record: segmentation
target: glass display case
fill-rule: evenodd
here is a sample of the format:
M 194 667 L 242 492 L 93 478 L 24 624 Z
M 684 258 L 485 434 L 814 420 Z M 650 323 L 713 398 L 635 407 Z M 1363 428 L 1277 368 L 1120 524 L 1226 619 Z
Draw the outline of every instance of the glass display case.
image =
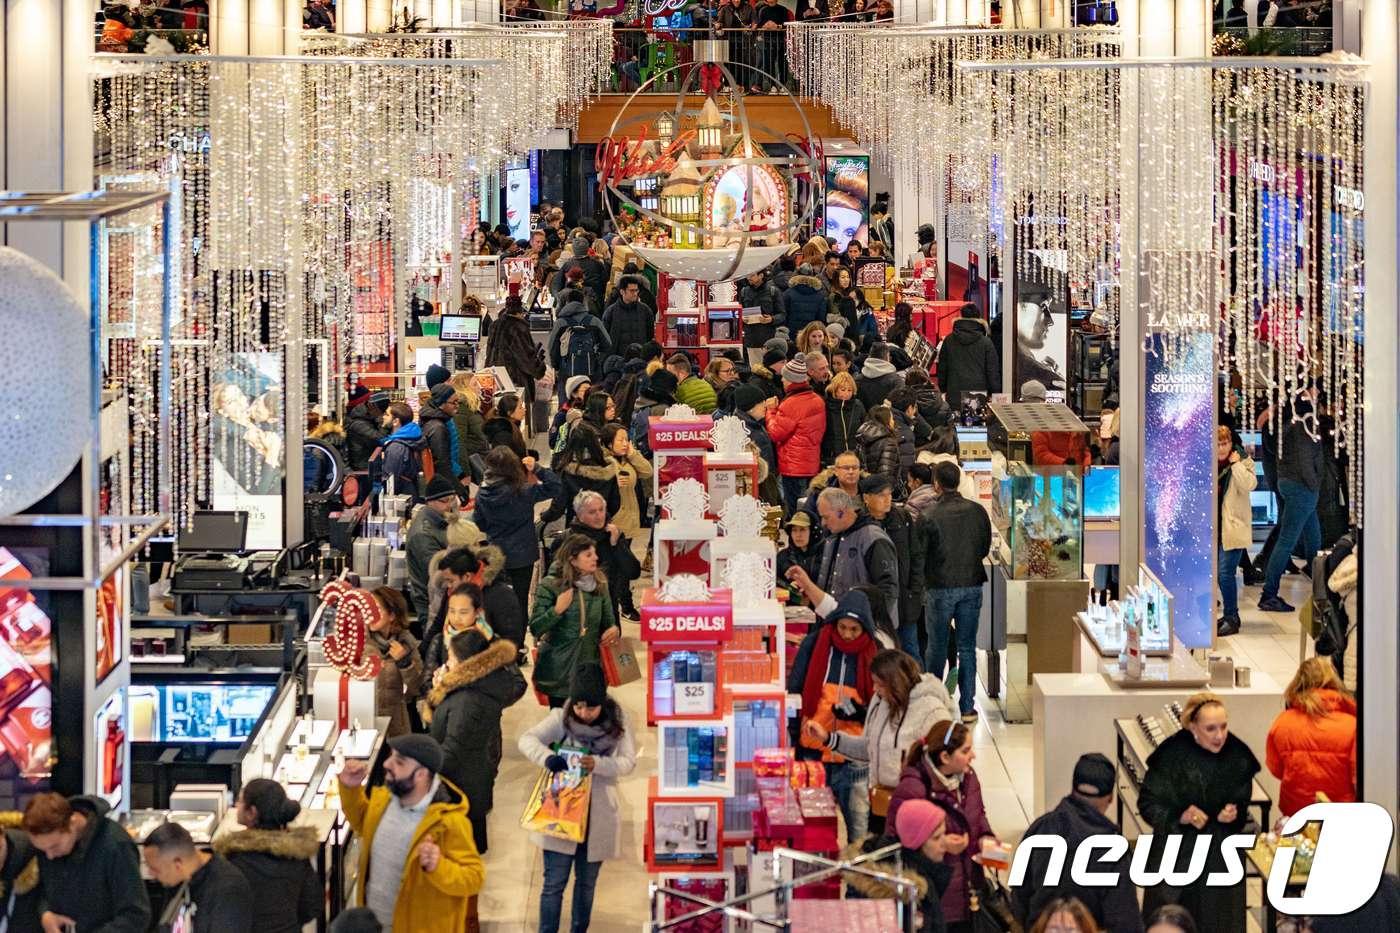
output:
M 992 456 L 993 496 L 991 515 L 1001 539 L 1002 560 L 1012 580 L 1077 580 L 1083 577 L 1083 544 L 1084 530 L 1083 475 L 1088 463 L 1088 429 L 1066 406 L 1056 404 L 992 404 L 988 421 L 988 442 Z

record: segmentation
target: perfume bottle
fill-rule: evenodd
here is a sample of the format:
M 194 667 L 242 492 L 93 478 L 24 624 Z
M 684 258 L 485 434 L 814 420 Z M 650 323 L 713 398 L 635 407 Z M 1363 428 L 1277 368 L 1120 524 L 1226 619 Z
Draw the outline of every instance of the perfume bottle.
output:
M 111 794 L 122 785 L 125 761 L 125 734 L 118 719 L 113 718 L 107 722 L 107 733 L 104 740 L 103 789 L 104 794 Z

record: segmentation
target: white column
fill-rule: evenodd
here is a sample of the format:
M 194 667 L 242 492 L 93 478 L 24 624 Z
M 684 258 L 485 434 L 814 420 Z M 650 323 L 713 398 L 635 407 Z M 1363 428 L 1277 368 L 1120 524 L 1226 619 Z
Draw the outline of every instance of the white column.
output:
M 367 0 L 366 27 L 366 32 L 383 32 L 388 30 L 393 16 L 393 3 L 389 0 Z
M 1361 741 L 1360 780 L 1365 799 L 1380 804 L 1393 815 L 1397 809 L 1397 751 L 1400 747 L 1400 728 L 1397 724 L 1397 683 L 1400 679 L 1394 609 L 1400 602 L 1399 534 L 1397 530 L 1397 494 L 1400 490 L 1396 411 L 1400 409 L 1395 360 L 1400 344 L 1397 316 L 1400 312 L 1400 281 L 1397 277 L 1397 129 L 1399 104 L 1397 100 L 1397 58 L 1400 54 L 1400 20 L 1395 3 L 1367 0 L 1361 11 L 1361 54 L 1370 64 L 1370 92 L 1365 136 L 1366 270 L 1365 322 L 1368 365 L 1364 370 L 1365 426 L 1364 465 L 1365 509 L 1361 575 L 1363 615 L 1359 628 L 1361 643 Z M 1397 855 L 1393 846 L 1389 870 L 1396 871 Z
M 223 55 L 269 55 L 296 54 L 299 50 L 299 37 L 302 21 L 302 3 L 297 0 L 219 0 L 211 6 L 211 52 Z
M 0 165 L 0 190 L 88 191 L 93 183 L 90 56 L 96 47 L 94 9 L 86 0 L 3 0 L 3 18 L 0 23 L 0 93 L 3 97 L 3 119 L 0 123 L 0 143 L 4 157 Z M 85 300 L 88 293 L 88 228 L 82 224 L 20 224 L 3 228 L 5 244 L 24 252 L 52 268 Z

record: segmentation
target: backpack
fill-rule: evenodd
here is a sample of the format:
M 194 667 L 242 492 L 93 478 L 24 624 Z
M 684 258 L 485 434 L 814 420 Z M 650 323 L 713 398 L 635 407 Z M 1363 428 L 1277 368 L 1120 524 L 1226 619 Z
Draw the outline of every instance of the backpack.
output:
M 560 352 L 564 372 L 568 375 L 592 375 L 597 365 L 597 334 L 590 321 L 580 324 L 570 324 L 561 335 Z

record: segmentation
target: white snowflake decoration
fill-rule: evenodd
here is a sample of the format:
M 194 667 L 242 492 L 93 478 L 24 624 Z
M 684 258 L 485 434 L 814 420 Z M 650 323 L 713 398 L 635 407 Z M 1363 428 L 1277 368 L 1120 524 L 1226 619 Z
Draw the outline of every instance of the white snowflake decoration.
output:
M 689 602 L 708 602 L 711 598 L 711 591 L 702 577 L 689 574 L 679 574 L 665 579 L 657 593 L 658 600 L 666 603 Z
M 709 500 L 708 494 L 702 482 L 690 477 L 675 480 L 667 486 L 662 495 L 662 501 L 672 518 L 681 522 L 697 522 L 703 520 Z
M 744 451 L 744 446 L 749 440 L 749 430 L 740 418 L 733 416 L 718 418 L 710 432 L 710 438 L 716 454 L 727 457 L 740 456 Z
M 677 280 L 671 287 L 668 293 L 668 305 L 670 309 L 675 310 L 698 308 L 698 289 L 695 281 L 685 280 Z
M 719 526 L 725 537 L 759 537 L 764 524 L 765 512 L 762 504 L 755 497 L 745 494 L 730 496 L 724 503 L 719 514 Z
M 768 559 L 754 552 L 741 552 L 728 558 L 722 575 L 731 592 L 733 605 L 747 607 L 771 599 L 774 585 L 774 570 Z
M 737 287 L 735 281 L 715 282 L 710 287 L 710 299 L 712 303 L 723 304 L 730 304 L 735 302 L 737 297 Z
M 698 415 L 692 406 L 682 403 L 675 403 L 668 407 L 661 419 L 674 421 L 681 420 L 690 420 L 695 419 Z

